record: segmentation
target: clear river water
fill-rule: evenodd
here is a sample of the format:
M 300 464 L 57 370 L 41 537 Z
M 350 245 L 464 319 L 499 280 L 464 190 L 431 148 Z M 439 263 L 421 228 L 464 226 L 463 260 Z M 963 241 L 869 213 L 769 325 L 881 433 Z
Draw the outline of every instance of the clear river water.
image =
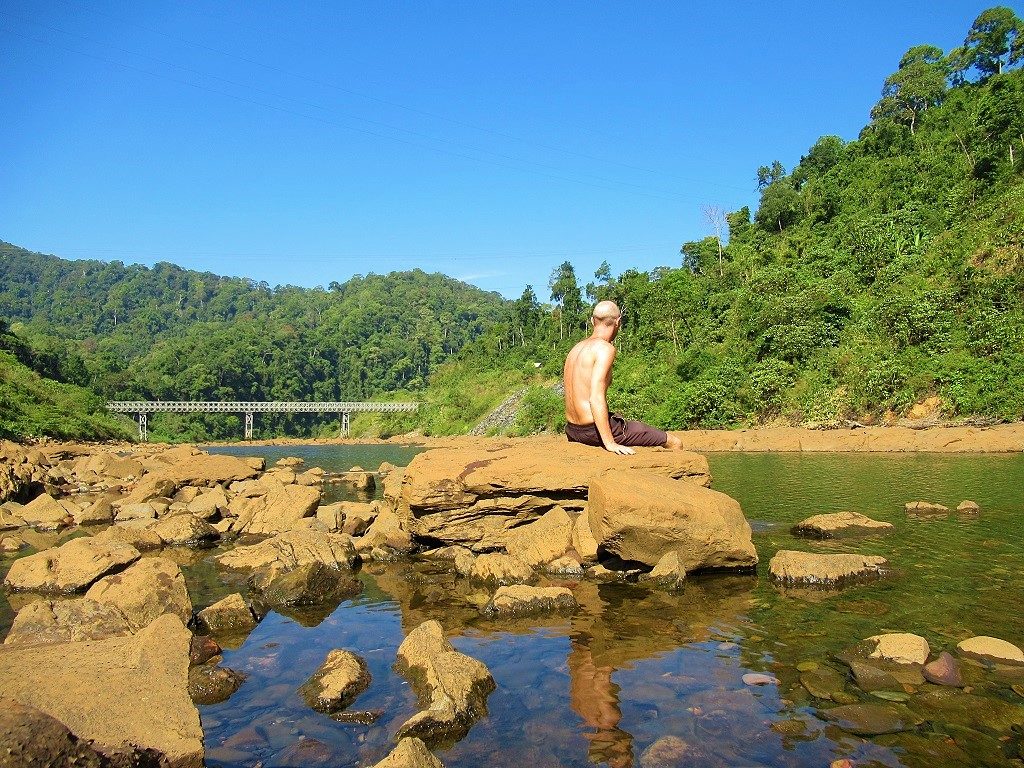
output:
M 397 647 L 407 633 L 427 619 L 438 619 L 458 650 L 486 662 L 498 686 L 488 699 L 488 712 L 461 741 L 434 749 L 446 766 L 566 767 L 571 766 L 822 766 L 837 765 L 884 766 L 1021 765 L 1022 725 L 996 725 L 1000 716 L 1024 725 L 1024 673 L 1001 676 L 966 662 L 969 688 L 940 711 L 913 709 L 913 697 L 936 687 L 929 684 L 885 698 L 862 692 L 848 678 L 843 693 L 847 700 L 897 707 L 909 717 L 903 732 L 867 737 L 851 735 L 818 715 L 837 704 L 811 696 L 801 679 L 807 672 L 849 674 L 832 656 L 864 638 L 889 631 L 924 635 L 934 651 L 954 651 L 958 641 L 974 635 L 991 635 L 1024 646 L 1024 553 L 1020 522 L 1024 517 L 1024 455 L 782 454 L 711 454 L 713 487 L 738 499 L 752 525 L 761 564 L 756 575 L 695 577 L 678 594 L 633 584 L 545 579 L 540 584 L 570 584 L 582 608 L 572 616 L 509 620 L 484 618 L 479 610 L 490 594 L 458 578 L 443 564 L 416 561 L 365 565 L 359 575 L 365 587 L 361 597 L 313 614 L 269 614 L 252 633 L 224 652 L 223 664 L 248 676 L 227 702 L 200 707 L 209 766 L 272 768 L 290 766 L 360 766 L 373 764 L 392 749 L 397 728 L 419 708 L 411 687 L 392 668 Z M 832 591 L 783 590 L 767 579 L 767 562 L 779 548 L 885 555 L 897 570 L 888 580 Z M 380 711 L 373 724 L 340 723 L 310 710 L 296 691 L 333 648 L 347 648 L 366 659 L 373 681 L 350 709 Z M 350 446 L 212 448 L 275 460 L 290 454 L 332 471 L 410 461 L 417 448 Z M 822 542 L 793 537 L 790 526 L 809 515 L 850 509 L 896 525 L 890 535 Z M 245 586 L 214 568 L 209 551 L 180 555 L 196 609 Z M 909 517 L 902 505 L 918 498 L 954 507 L 969 498 L 982 507 L 977 516 Z M 747 673 L 766 673 L 776 682 L 748 686 Z

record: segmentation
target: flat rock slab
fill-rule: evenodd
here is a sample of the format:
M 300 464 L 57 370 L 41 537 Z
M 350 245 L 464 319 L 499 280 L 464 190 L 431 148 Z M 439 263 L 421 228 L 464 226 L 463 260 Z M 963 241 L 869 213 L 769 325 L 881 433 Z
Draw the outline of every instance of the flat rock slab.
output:
M 306 529 L 300 529 L 283 533 L 253 545 L 237 547 L 217 557 L 217 562 L 224 567 L 243 570 L 268 569 L 270 576 L 285 572 L 307 563 L 318 562 L 337 568 L 351 569 L 359 559 L 351 538 L 344 534 L 337 534 Z
M 845 511 L 836 513 L 815 515 L 796 524 L 792 529 L 793 535 L 824 539 L 851 536 L 885 533 L 891 532 L 895 528 L 891 523 L 878 521 L 856 512 Z
M 565 587 L 534 587 L 522 585 L 500 587 L 482 612 L 492 616 L 519 616 L 538 613 L 569 612 L 576 610 L 579 606 L 571 591 Z
M 475 721 L 487 713 L 486 698 L 496 687 L 492 675 L 483 663 L 455 650 L 445 637 L 441 626 L 436 620 L 425 622 L 409 633 L 397 651 L 397 668 L 408 676 L 426 707 L 408 720 L 399 728 L 398 737 L 413 736 L 429 742 L 444 740 L 457 740 L 463 737 Z
M 141 559 L 122 572 L 105 577 L 97 581 L 86 593 L 87 598 L 116 607 L 124 616 L 134 631 L 138 631 L 163 614 L 175 614 L 184 624 L 191 620 L 192 605 L 181 569 L 174 561 L 164 557 L 148 557 Z
M 51 716 L 37 709 L 4 697 L 0 702 L 0 742 L 3 746 L 0 756 L 0 768 L 22 768 L 26 766 L 74 766 L 78 768 L 105 768 L 109 763 L 87 743 L 70 732 L 67 727 Z
M 37 600 L 23 607 L 15 617 L 10 630 L 4 641 L 5 645 L 30 645 L 103 639 L 109 637 L 130 635 L 132 629 L 125 617 L 116 607 L 85 598 L 66 600 Z
M 884 557 L 853 554 L 825 554 L 780 550 L 770 561 L 769 568 L 771 579 L 785 585 L 825 587 L 839 587 L 851 583 L 880 578 L 888 574 L 888 562 Z
M 833 722 L 844 731 L 861 736 L 870 736 L 901 732 L 914 727 L 914 718 L 910 712 L 897 706 L 878 704 L 852 704 L 819 711 L 822 717 Z
M 554 438 L 547 440 L 429 450 L 416 456 L 405 470 L 399 491 L 395 491 L 389 475 L 385 494 L 412 534 L 447 543 L 463 544 L 481 552 L 503 548 L 506 530 L 537 519 L 555 507 L 571 512 L 583 511 L 591 481 L 611 469 L 632 469 L 704 486 L 711 484 L 706 458 L 690 452 L 640 448 L 634 456 L 617 456 L 606 451 Z
M 103 576 L 122 569 L 139 559 L 141 553 L 133 547 L 111 541 L 100 541 L 90 536 L 72 540 L 60 546 L 19 559 L 12 564 L 4 583 L 12 589 L 49 593 L 68 594 L 83 591 Z
M 263 478 L 257 481 L 251 481 L 247 488 L 230 502 L 230 511 L 234 518 L 231 527 L 234 532 L 256 534 L 275 534 L 292 529 L 299 520 L 315 515 L 321 499 L 320 488 L 295 484 L 283 484 L 272 479 Z
M 181 453 L 175 455 L 168 451 L 167 456 L 170 460 L 160 472 L 169 478 L 173 479 L 177 485 L 207 486 L 222 483 L 228 483 L 255 478 L 260 471 L 243 458 L 220 454 L 210 454 L 199 452 L 188 455 Z
M 759 560 L 751 538 L 751 529 L 738 502 L 725 494 L 698 485 L 644 472 L 617 469 L 607 471 L 592 481 L 589 489 L 588 520 L 599 551 L 615 555 L 625 561 L 637 561 L 653 567 L 669 552 L 677 552 L 681 567 L 688 573 L 702 569 L 753 568 Z
M 188 694 L 187 685 L 191 634 L 177 617 L 166 614 L 132 637 L 27 647 L 0 646 L 0 678 L 3 682 L 5 696 L 45 712 L 67 726 L 78 738 L 92 740 L 100 751 L 123 749 L 131 744 L 160 751 L 174 768 L 203 768 L 203 735 L 198 713 Z
M 997 638 L 985 636 L 976 636 L 963 641 L 957 645 L 957 649 L 961 655 L 965 657 L 1004 664 L 1019 665 L 1024 665 L 1024 652 L 1016 645 Z

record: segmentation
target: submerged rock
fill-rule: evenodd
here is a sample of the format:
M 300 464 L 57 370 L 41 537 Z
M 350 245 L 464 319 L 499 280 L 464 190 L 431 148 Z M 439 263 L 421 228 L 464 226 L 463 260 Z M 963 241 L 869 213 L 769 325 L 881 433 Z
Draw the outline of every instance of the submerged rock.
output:
M 401 738 L 396 747 L 384 758 L 371 768 L 444 768 L 443 763 L 430 752 L 422 740 L 414 737 Z
M 702 747 L 692 744 L 677 736 L 667 735 L 659 738 L 649 746 L 641 753 L 639 763 L 641 768 L 676 768 L 680 766 L 701 765 L 714 764 L 709 762 L 710 756 Z
M 901 732 L 914 727 L 914 719 L 911 713 L 894 705 L 872 704 L 852 704 L 819 711 L 820 716 L 835 723 L 841 729 L 852 734 L 862 736 L 871 736 Z
M 799 679 L 801 684 L 813 697 L 824 700 L 835 700 L 834 693 L 843 691 L 845 684 L 845 677 L 832 669 L 819 667 L 815 669 L 802 672 Z
M 482 611 L 485 615 L 509 615 L 518 616 L 536 613 L 555 612 L 567 612 L 576 610 L 579 606 L 571 591 L 564 587 L 535 587 L 519 585 L 519 586 L 501 586 Z
M 941 516 L 949 513 L 949 508 L 943 505 L 926 501 L 912 501 L 907 503 L 903 506 L 908 515 L 915 516 Z
M 824 554 L 783 550 L 779 550 L 770 562 L 769 569 L 771 578 L 786 585 L 833 587 L 843 586 L 848 583 L 879 578 L 888 573 L 888 562 L 884 557 L 853 554 Z
M 836 513 L 815 515 L 796 524 L 791 530 L 794 535 L 825 539 L 846 536 L 891 532 L 895 528 L 891 523 L 874 520 L 862 514 L 850 511 Z
M 192 667 L 189 671 L 188 680 L 188 691 L 193 702 L 202 705 L 216 704 L 225 701 L 235 693 L 245 679 L 245 675 L 228 668 L 206 664 Z
M 133 547 L 92 537 L 75 538 L 58 547 L 34 554 L 14 561 L 4 581 L 11 589 L 66 594 L 84 591 L 97 580 L 110 573 L 120 570 L 139 559 L 141 553 Z
M 399 737 L 415 736 L 429 742 L 461 739 L 476 720 L 487 714 L 486 699 L 495 688 L 495 683 L 487 667 L 481 662 L 455 650 L 444 636 L 441 626 L 436 620 L 425 622 L 409 633 L 397 651 L 397 668 L 410 678 L 426 707 L 408 720 L 399 729 Z
M 971 500 L 963 500 L 957 507 L 957 512 L 963 514 L 976 514 L 980 513 L 980 506 L 975 502 Z
M 877 666 L 862 662 L 850 661 L 850 668 L 857 686 L 864 692 L 871 693 L 882 690 L 893 691 L 900 691 L 904 688 L 898 679 L 887 671 Z
M 1019 730 L 1024 727 L 1024 706 L 1010 703 L 994 697 L 971 694 L 952 687 L 940 687 L 913 697 L 908 704 L 912 710 L 927 719 L 985 730 L 1002 731 Z
M 598 477 L 590 485 L 588 508 L 590 527 L 601 551 L 618 557 L 625 561 L 637 561 L 653 567 L 668 552 L 676 552 L 686 573 L 704 569 L 737 568 L 750 569 L 759 561 L 751 537 L 751 529 L 738 503 L 729 496 L 693 483 L 685 483 L 658 475 L 613 469 Z
M 330 714 L 350 706 L 359 695 L 369 687 L 371 677 L 365 661 L 355 654 L 343 649 L 334 649 L 329 652 L 326 659 L 309 680 L 300 687 L 299 692 L 310 707 L 317 711 Z

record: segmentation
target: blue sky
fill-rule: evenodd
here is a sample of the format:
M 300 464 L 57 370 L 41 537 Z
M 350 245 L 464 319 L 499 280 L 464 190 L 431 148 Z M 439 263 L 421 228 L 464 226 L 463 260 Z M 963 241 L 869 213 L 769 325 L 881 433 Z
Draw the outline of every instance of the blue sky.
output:
M 426 3 L 392 2 L 123 2 L 119 0 L 0 0 L 0 240 L 67 258 L 92 258 L 150 265 L 158 261 L 276 284 L 323 285 L 359 274 L 416 268 L 439 271 L 513 298 L 530 282 L 543 300 L 552 268 L 569 259 L 584 283 L 604 259 L 614 272 L 679 264 L 679 245 L 710 233 L 702 208 L 756 206 L 756 168 L 778 158 L 789 170 L 821 134 L 855 138 L 903 51 L 916 44 L 959 46 L 976 15 L 991 4 L 952 0 L 867 2 Z

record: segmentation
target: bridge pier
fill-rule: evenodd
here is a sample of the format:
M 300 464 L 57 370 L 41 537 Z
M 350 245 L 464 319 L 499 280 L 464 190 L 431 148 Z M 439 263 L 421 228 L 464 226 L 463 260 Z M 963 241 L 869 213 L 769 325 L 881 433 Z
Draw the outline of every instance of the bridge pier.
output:
M 143 412 L 139 412 L 138 414 L 139 436 L 140 442 L 148 442 L 148 420 L 147 413 Z
M 350 434 L 350 412 L 342 412 L 341 417 L 341 428 L 342 436 L 347 438 Z
M 252 440 L 253 434 L 254 413 L 251 411 L 246 411 L 245 416 L 245 421 L 244 440 Z

